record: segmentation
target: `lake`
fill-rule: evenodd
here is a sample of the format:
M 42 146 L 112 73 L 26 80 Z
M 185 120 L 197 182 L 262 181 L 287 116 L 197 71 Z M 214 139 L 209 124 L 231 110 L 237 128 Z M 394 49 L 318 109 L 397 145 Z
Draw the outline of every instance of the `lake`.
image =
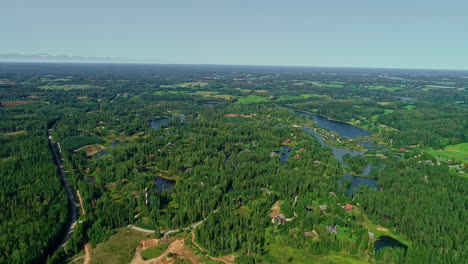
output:
M 409 247 L 404 244 L 400 242 L 400 241 L 389 236 L 380 236 L 376 241 L 374 244 L 375 251 L 377 251 L 386 247 L 391 247 L 395 248 L 397 247 L 402 248 L 406 250 Z
M 299 114 L 306 117 L 312 118 L 318 126 L 332 131 L 338 133 L 341 137 L 346 138 L 354 139 L 358 137 L 364 137 L 372 135 L 370 132 L 350 124 L 338 121 L 330 120 L 324 117 L 319 115 L 301 112 L 295 111 L 295 113 Z

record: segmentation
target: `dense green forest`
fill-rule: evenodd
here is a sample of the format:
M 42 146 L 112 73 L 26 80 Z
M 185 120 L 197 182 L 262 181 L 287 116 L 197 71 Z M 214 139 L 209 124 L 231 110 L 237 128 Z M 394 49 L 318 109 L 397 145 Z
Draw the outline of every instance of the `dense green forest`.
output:
M 9 80 L 8 85 L 0 85 L 0 198 L 3 205 L 0 210 L 0 263 L 67 263 L 80 257 L 87 242 L 95 255 L 128 224 L 156 232 L 150 238 L 182 239 L 196 257 L 224 258 L 236 263 L 465 263 L 468 258 L 467 208 L 468 204 L 467 151 L 462 143 L 468 142 L 468 81 L 457 72 L 409 73 L 397 70 L 331 69 L 258 68 L 147 66 L 68 65 L 62 68 L 13 63 L 0 72 L 0 80 Z M 78 204 L 78 220 L 70 237 L 63 248 L 59 246 L 69 226 L 70 210 L 64 188 L 48 142 L 47 129 L 58 144 L 64 171 Z M 360 128 L 366 136 L 348 137 L 333 128 L 341 124 Z M 298 110 L 328 118 L 333 126 L 323 128 L 315 120 L 292 111 Z M 382 243 L 384 236 L 395 240 L 394 245 Z M 128 253 L 130 260 L 134 255 L 135 247 Z M 178 263 L 190 261 L 179 256 Z

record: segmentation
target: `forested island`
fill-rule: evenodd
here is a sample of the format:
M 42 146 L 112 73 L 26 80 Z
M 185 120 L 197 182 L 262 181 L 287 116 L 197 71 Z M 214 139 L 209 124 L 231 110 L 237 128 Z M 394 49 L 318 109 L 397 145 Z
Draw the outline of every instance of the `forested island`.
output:
M 0 263 L 384 263 L 468 263 L 468 71 L 291 67 L 109 64 L 0 63 Z M 54 150 L 60 159 L 54 160 Z

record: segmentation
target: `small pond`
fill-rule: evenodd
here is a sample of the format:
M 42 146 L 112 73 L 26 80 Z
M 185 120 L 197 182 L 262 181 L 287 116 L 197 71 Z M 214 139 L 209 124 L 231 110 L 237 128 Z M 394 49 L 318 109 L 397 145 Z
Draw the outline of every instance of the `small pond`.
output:
M 155 187 L 154 187 L 156 191 L 161 193 L 161 192 L 172 189 L 174 184 L 175 184 L 175 181 L 171 180 L 164 179 L 160 177 L 156 176 L 155 178 L 156 182 Z
M 405 249 L 405 250 L 409 247 L 402 243 L 398 240 L 390 236 L 380 236 L 376 241 L 374 244 L 375 251 L 377 251 L 386 247 L 401 248 Z
M 111 148 L 116 146 L 122 144 L 122 142 L 118 140 L 114 140 L 111 144 L 112 145 L 107 146 L 107 148 Z M 107 155 L 108 153 L 104 150 L 102 151 L 101 151 L 94 157 L 96 158 L 100 158 Z
M 358 190 L 359 186 L 364 185 L 364 186 L 368 186 L 370 188 L 377 189 L 378 185 L 376 179 L 360 177 L 353 176 L 349 174 L 345 174 L 343 177 L 338 180 L 338 182 L 343 182 L 347 179 L 350 180 L 350 184 L 347 188 L 345 193 L 349 196 L 354 195 Z
M 156 130 L 162 126 L 167 126 L 172 119 L 173 118 L 159 118 L 161 119 L 152 120 L 151 119 L 150 124 L 152 128 L 152 129 Z
M 283 145 L 282 147 L 281 145 L 281 150 L 279 152 L 280 157 L 280 161 L 284 164 L 285 163 L 292 152 L 292 151 L 294 148 L 289 146 Z

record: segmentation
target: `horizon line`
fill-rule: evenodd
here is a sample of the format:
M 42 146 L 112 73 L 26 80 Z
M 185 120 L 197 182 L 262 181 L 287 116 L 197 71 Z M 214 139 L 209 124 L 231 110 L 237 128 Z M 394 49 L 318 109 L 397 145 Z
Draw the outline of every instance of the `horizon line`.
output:
M 360 66 L 328 66 L 296 65 L 286 65 L 274 64 L 270 65 L 262 64 L 228 64 L 206 63 L 175 63 L 155 62 L 147 61 L 149 62 L 139 61 L 131 61 L 133 60 L 118 62 L 120 61 L 3 61 L 2 62 L 0 58 L 0 63 L 4 63 L 33 64 L 96 64 L 114 64 L 149 65 L 168 65 L 181 66 L 185 65 L 200 66 L 240 66 L 263 67 L 275 67 L 318 68 L 334 68 L 338 69 L 342 68 L 351 69 L 378 69 L 401 70 L 415 70 L 446 71 L 468 71 L 468 69 L 440 68 L 419 68 L 411 67 L 407 68 L 403 67 L 382 67 Z

